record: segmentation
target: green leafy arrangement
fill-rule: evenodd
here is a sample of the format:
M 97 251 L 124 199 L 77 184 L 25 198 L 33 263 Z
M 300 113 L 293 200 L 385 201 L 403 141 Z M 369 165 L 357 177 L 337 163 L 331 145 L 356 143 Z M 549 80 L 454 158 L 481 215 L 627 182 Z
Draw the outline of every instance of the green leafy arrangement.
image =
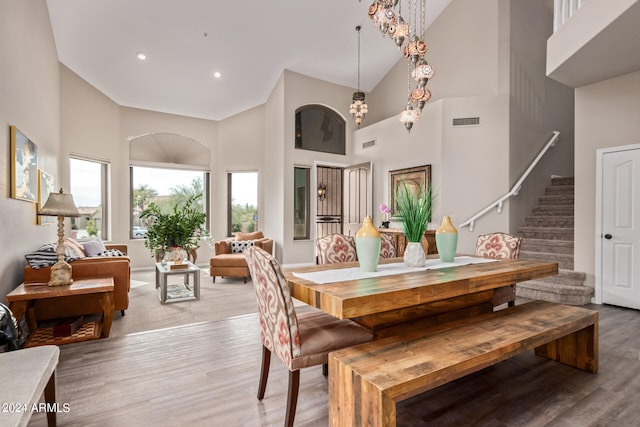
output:
M 402 185 L 398 186 L 395 198 L 398 207 L 400 211 L 400 215 L 403 225 L 403 231 L 409 242 L 420 242 L 431 219 L 435 203 L 432 196 L 432 190 L 431 185 L 426 187 L 421 183 L 415 192 L 402 180 Z
M 149 219 L 151 223 L 148 228 L 145 240 L 145 245 L 151 252 L 152 257 L 163 254 L 168 248 L 175 247 L 180 247 L 188 251 L 189 250 L 198 247 L 198 238 L 206 234 L 205 226 L 206 218 L 206 213 L 193 206 L 196 202 L 203 194 L 189 196 L 182 206 L 178 203 L 175 204 L 169 213 L 162 212 L 158 205 L 152 202 L 148 206 L 140 215 L 140 219 Z

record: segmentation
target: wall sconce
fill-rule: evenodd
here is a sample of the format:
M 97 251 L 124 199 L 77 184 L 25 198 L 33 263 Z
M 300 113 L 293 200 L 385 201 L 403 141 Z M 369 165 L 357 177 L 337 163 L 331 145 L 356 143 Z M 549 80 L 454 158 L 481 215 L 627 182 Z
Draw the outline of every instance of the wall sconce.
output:
M 322 201 L 326 199 L 326 185 L 322 182 L 318 184 L 317 192 L 318 198 L 321 202 Z

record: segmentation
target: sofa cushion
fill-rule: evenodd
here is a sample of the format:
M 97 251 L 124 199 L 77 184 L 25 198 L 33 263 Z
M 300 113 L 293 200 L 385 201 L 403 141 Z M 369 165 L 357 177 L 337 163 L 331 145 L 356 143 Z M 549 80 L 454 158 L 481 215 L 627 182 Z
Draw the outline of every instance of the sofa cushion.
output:
M 236 232 L 235 236 L 235 240 L 238 241 L 254 240 L 264 238 L 263 232 L 259 231 L 248 233 Z
M 236 254 L 222 254 L 214 256 L 210 260 L 210 267 L 247 267 L 247 266 L 243 253 L 238 253 Z
M 100 239 L 94 238 L 82 243 L 83 249 L 84 247 L 85 252 L 88 257 L 98 256 L 106 251 L 104 244 Z
M 56 252 L 56 248 L 57 244 L 53 243 L 49 243 L 42 246 L 37 250 L 25 255 L 26 260 L 33 269 L 38 269 L 50 266 L 56 263 L 58 259 Z M 65 255 L 64 260 L 67 262 L 71 262 L 80 258 L 74 250 L 65 245 Z
M 255 241 L 251 240 L 243 240 L 241 241 L 231 241 L 231 253 L 234 254 L 241 253 L 248 248 L 253 246 Z

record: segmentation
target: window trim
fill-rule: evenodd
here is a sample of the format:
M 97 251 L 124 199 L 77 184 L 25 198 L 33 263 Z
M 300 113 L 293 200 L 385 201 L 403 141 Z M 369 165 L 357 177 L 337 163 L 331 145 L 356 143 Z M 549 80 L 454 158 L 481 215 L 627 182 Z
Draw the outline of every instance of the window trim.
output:
M 293 241 L 304 240 L 311 240 L 311 171 L 312 170 L 310 166 L 294 165 L 293 194 Z M 298 169 L 306 171 L 305 181 L 305 198 L 304 202 L 306 215 L 305 216 L 305 236 L 296 236 L 296 218 L 295 220 L 296 212 L 296 192 L 297 188 L 295 186 L 296 182 L 295 177 L 296 171 Z

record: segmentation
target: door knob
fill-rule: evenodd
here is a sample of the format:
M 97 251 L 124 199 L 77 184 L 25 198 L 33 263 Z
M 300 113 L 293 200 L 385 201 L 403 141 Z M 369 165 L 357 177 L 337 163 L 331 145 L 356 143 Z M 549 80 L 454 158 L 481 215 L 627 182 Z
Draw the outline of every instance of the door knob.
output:
M 612 237 L 612 235 L 610 234 L 605 234 L 604 237 L 605 239 L 610 240 Z

